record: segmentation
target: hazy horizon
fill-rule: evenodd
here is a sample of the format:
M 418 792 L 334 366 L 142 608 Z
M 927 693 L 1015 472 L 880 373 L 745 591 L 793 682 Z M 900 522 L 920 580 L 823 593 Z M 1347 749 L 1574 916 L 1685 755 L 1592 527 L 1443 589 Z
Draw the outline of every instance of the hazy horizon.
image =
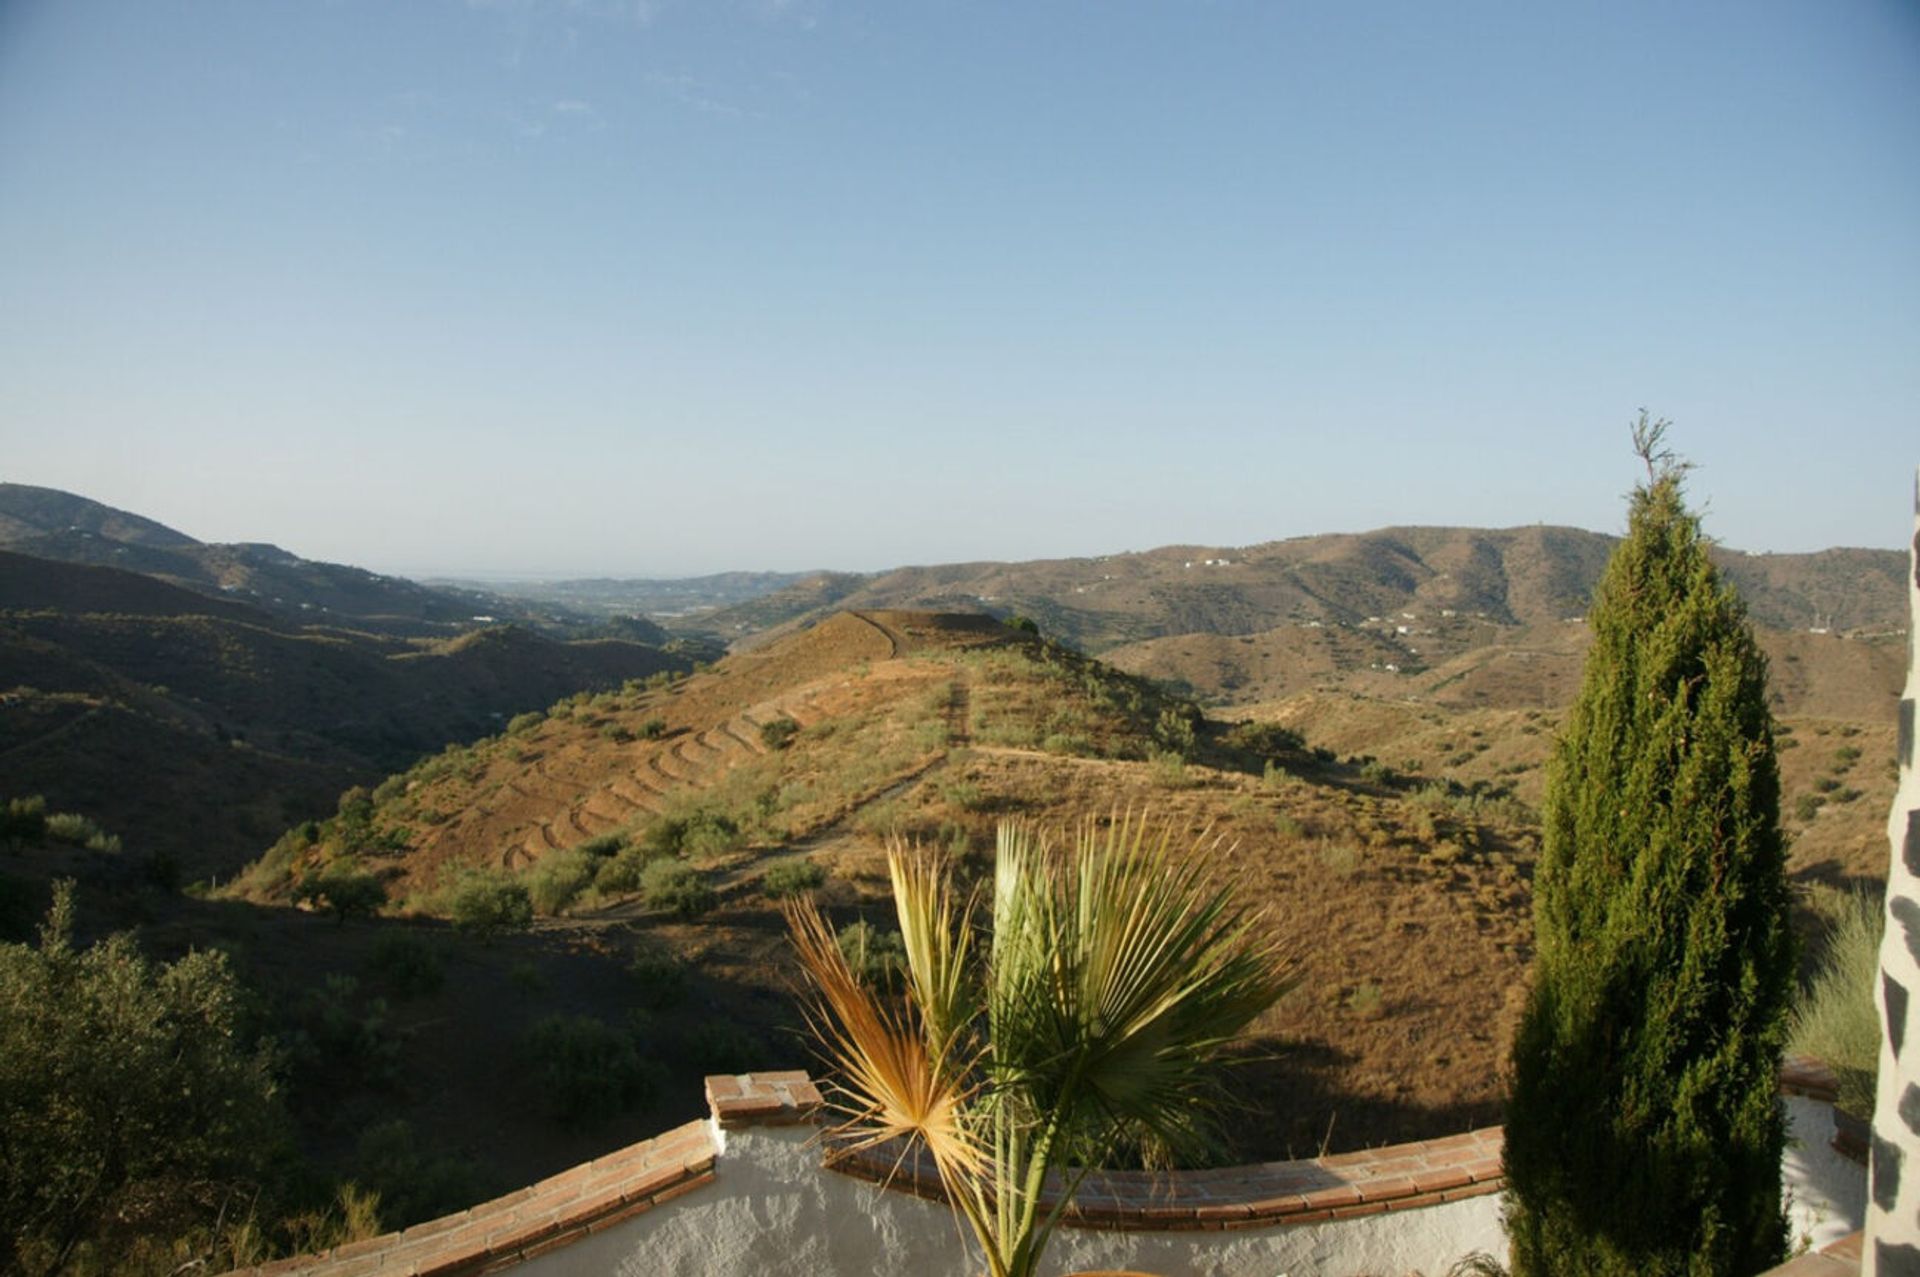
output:
M 1670 419 L 1711 535 L 1757 552 L 1903 544 L 1920 416 L 1920 10 L 1891 0 L 1567 8 L 1505 3 L 889 6 L 819 0 L 443 0 L 206 6 L 179 0 L 19 1 L 0 19 L 0 479 L 64 488 L 214 541 L 269 540 L 301 555 L 414 576 L 654 576 L 1066 557 L 1410 525 L 1619 527 L 1637 474 L 1626 425 L 1640 407 Z

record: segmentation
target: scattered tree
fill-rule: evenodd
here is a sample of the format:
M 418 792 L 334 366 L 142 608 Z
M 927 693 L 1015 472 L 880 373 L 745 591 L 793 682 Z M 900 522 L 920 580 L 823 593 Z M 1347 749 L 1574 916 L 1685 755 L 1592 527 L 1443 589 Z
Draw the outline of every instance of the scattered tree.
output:
M 762 741 L 769 749 L 776 750 L 785 748 L 800 731 L 799 723 L 785 716 L 771 719 L 760 725 L 759 732 Z

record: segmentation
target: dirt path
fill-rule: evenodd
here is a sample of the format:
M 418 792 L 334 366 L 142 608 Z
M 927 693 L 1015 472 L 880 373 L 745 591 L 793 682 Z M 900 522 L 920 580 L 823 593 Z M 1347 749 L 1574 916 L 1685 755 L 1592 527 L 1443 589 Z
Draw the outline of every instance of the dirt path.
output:
M 847 615 L 857 619 L 876 630 L 888 640 L 890 647 L 888 659 L 893 659 L 899 656 L 905 641 L 904 637 L 890 627 L 874 619 L 865 613 L 857 611 L 849 611 Z

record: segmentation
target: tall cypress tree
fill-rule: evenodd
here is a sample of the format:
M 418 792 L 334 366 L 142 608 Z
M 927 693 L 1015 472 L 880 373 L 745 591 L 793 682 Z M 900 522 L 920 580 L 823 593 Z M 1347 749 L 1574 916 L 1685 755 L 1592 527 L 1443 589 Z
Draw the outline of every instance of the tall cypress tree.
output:
M 1609 562 L 1588 617 L 1594 635 L 1582 685 L 1548 768 L 1543 854 L 1534 879 L 1536 946 L 1533 987 L 1516 1038 L 1506 1148 L 1508 1226 L 1515 1277 L 1740 1277 L 1779 1262 L 1787 1240 L 1778 1179 L 1785 1132 L 1777 1082 L 1794 962 L 1766 669 L 1738 599 L 1713 569 L 1697 519 L 1683 504 L 1682 467 L 1660 445 L 1667 422 L 1648 423 L 1643 412 L 1634 434 L 1649 480 L 1632 495 L 1628 534 Z

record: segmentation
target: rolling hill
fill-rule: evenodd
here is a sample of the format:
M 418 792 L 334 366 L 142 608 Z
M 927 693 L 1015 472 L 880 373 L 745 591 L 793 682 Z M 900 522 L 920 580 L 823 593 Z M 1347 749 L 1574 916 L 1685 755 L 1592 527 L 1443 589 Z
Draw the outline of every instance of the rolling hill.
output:
M 356 631 L 293 627 L 282 617 L 231 599 L 211 598 L 142 574 L 0 552 L 0 758 L 9 794 L 41 793 L 56 804 L 79 808 L 173 862 L 189 877 L 227 873 L 259 851 L 290 821 L 329 811 L 340 789 L 402 767 L 420 754 L 493 730 L 510 716 L 584 687 L 602 688 L 691 665 L 687 658 L 631 641 L 560 642 L 517 627 L 490 627 L 447 639 L 413 640 Z
M 510 621 L 572 633 L 591 627 L 592 621 L 553 605 L 525 604 L 477 589 L 433 589 L 418 583 L 349 566 L 306 560 L 270 543 L 207 544 L 158 523 L 64 491 L 14 483 L 0 483 L 0 549 L 56 561 L 140 573 L 213 598 L 247 603 L 295 624 L 322 624 L 406 636 L 445 636 L 491 623 Z M 667 636 L 644 621 L 626 636 L 657 643 Z
M 842 609 L 931 608 L 1029 616 L 1048 634 L 1097 654 L 1130 643 L 1187 634 L 1255 635 L 1284 626 L 1358 626 L 1389 619 L 1469 618 L 1504 627 L 1546 626 L 1582 614 L 1616 538 L 1571 528 L 1536 526 L 1497 530 L 1414 527 L 1298 538 L 1242 548 L 1178 546 L 1094 558 L 909 567 L 872 575 L 821 573 L 759 598 L 674 622 L 737 644 L 755 642 Z M 1783 630 L 1823 629 L 1845 632 L 1902 632 L 1904 558 L 1896 551 L 1837 549 L 1811 554 L 1750 555 L 1722 548 L 1715 556 L 1760 625 Z

